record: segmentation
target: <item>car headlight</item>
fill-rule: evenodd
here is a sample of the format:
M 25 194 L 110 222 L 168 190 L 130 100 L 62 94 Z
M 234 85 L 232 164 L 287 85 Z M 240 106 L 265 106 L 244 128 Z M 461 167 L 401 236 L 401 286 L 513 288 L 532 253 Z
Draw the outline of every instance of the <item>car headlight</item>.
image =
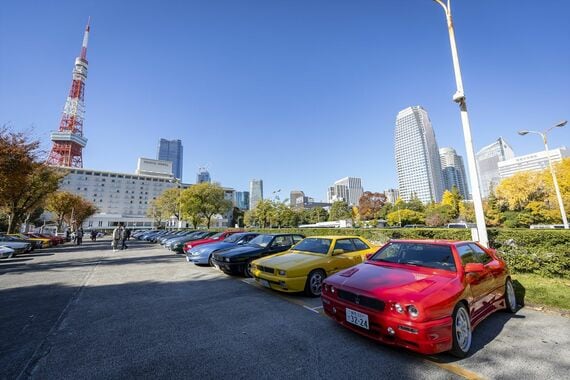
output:
M 398 313 L 402 314 L 404 312 L 404 308 L 398 303 L 396 303 L 395 305 L 394 303 L 394 308 Z
M 286 276 L 286 271 L 284 270 L 279 270 L 278 273 L 280 276 Z
M 225 257 L 224 260 L 226 262 L 230 262 L 230 258 L 229 257 Z
M 190 244 L 186 244 L 186 248 L 189 249 L 193 248 L 192 247 L 192 245 Z
M 408 305 L 407 308 L 409 315 L 415 318 L 418 317 L 419 313 L 418 309 L 413 305 Z

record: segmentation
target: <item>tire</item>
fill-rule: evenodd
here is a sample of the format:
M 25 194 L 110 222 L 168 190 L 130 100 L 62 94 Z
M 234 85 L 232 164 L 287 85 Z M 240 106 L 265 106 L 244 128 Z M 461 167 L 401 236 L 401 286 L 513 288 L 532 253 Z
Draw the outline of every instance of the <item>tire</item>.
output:
M 214 255 L 210 255 L 208 259 L 208 264 L 210 267 L 214 267 L 213 262 L 212 256 Z
M 322 283 L 326 276 L 325 272 L 319 269 L 310 272 L 307 278 L 305 286 L 305 292 L 308 296 L 313 297 L 318 297 L 321 295 Z
M 245 265 L 243 273 L 246 278 L 252 278 L 253 276 L 252 272 L 251 271 L 251 262 L 254 260 L 248 260 L 246 264 Z
M 506 312 L 511 313 L 516 313 L 517 309 L 517 303 L 516 296 L 512 282 L 510 278 L 507 278 L 505 285 L 505 292 L 504 294 L 505 296 Z
M 453 314 L 452 331 L 452 348 L 450 351 L 451 355 L 461 358 L 466 357 L 470 349 L 472 341 L 472 331 L 469 314 L 467 309 L 463 303 L 458 303 L 455 307 Z

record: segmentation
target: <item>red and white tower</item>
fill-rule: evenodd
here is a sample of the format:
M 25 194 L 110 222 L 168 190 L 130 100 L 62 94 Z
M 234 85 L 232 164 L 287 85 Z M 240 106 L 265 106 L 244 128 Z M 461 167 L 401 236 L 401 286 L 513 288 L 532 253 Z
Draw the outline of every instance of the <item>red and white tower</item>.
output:
M 89 19 L 84 34 L 80 56 L 75 59 L 75 65 L 73 71 L 73 78 L 71 88 L 66 101 L 58 131 L 51 133 L 51 139 L 53 143 L 50 153 L 47 160 L 47 164 L 56 166 L 75 167 L 83 168 L 82 153 L 82 149 L 87 145 L 87 140 L 83 135 L 84 107 L 84 95 L 85 83 L 87 76 L 88 63 L 86 56 L 90 24 Z

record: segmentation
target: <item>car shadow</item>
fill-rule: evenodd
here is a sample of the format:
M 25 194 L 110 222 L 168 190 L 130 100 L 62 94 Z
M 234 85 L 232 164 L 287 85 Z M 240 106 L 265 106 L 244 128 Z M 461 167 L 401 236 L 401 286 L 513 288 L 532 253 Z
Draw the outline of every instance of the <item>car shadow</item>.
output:
M 29 261 L 33 260 L 32 258 L 24 258 L 21 256 L 17 256 L 17 258 L 9 258 L 5 260 L 0 262 L 0 264 L 7 263 L 13 263 Z M 25 254 L 26 256 L 26 257 L 30 256 L 29 254 Z M 3 267 L 5 267 L 4 265 Z

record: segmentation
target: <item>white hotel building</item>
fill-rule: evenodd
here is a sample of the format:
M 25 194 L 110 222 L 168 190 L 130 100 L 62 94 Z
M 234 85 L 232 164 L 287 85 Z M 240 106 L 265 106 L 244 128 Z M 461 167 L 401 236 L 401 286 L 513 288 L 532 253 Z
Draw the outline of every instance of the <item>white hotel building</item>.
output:
M 147 216 L 147 212 L 153 199 L 159 196 L 166 189 L 179 187 L 186 188 L 191 184 L 182 184 L 172 176 L 172 163 L 167 161 L 139 158 L 136 174 L 121 173 L 80 168 L 65 168 L 70 171 L 61 182 L 60 190 L 67 191 L 81 196 L 85 199 L 92 202 L 99 209 L 97 213 L 84 222 L 83 227 L 87 229 L 108 229 L 113 228 L 121 222 L 128 228 L 153 228 L 153 219 Z M 228 215 L 216 217 L 212 223 L 212 227 L 224 227 L 228 225 Z M 234 189 L 224 187 L 226 199 L 234 199 Z
M 570 154 L 564 146 L 559 148 L 549 150 L 547 155 L 546 151 L 543 151 L 517 157 L 507 160 L 498 163 L 499 176 L 502 179 L 510 177 L 518 172 L 543 170 L 549 167 L 548 156 L 549 156 L 553 163 L 559 162 L 566 157 L 570 157 Z

